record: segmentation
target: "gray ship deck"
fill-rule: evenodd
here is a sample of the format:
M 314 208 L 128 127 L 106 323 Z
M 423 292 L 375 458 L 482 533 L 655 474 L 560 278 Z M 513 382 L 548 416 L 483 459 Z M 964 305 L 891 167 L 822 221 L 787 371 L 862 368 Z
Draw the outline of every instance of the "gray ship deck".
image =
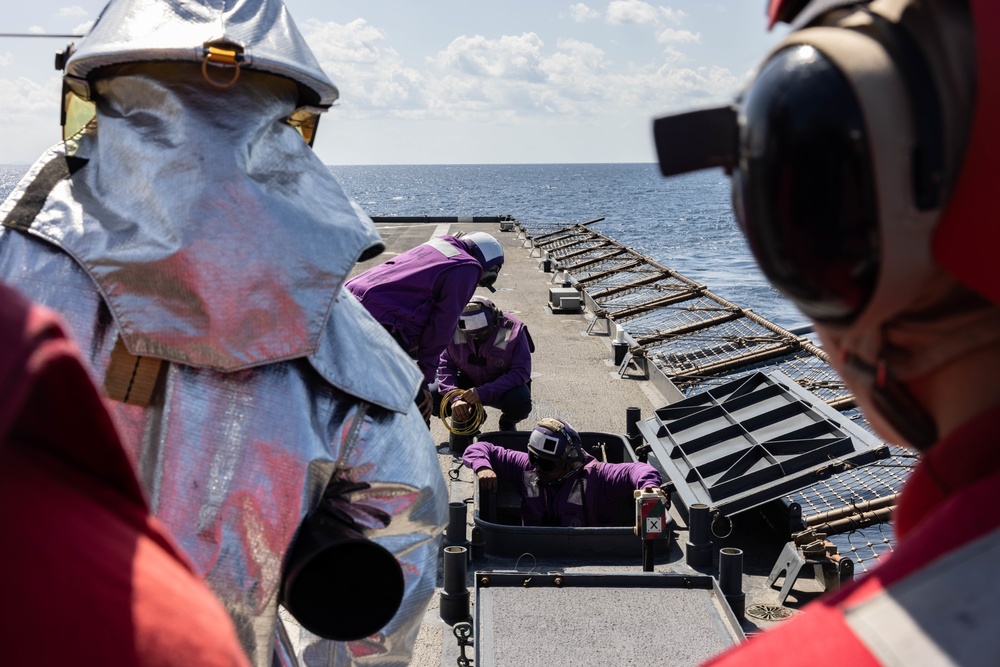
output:
M 536 345 L 532 376 L 533 412 L 519 427 L 529 430 L 536 420 L 550 415 L 568 420 L 577 430 L 627 435 L 626 409 L 638 407 L 642 421 L 656 421 L 657 409 L 758 371 L 780 370 L 864 427 L 842 386 L 810 340 L 772 325 L 666 268 L 630 251 L 581 224 L 531 226 L 489 219 L 376 221 L 388 247 L 385 254 L 355 269 L 361 271 L 438 234 L 484 230 L 496 236 L 505 249 L 506 263 L 491 298 L 504 310 L 512 311 L 528 325 Z M 676 529 L 668 551 L 661 546 L 654 561 L 654 572 L 717 576 L 718 548 L 735 546 L 743 551 L 743 588 L 747 613 L 740 626 L 748 635 L 774 625 L 822 592 L 819 581 L 801 577 L 780 605 L 779 589 L 765 584 L 788 539 L 787 513 L 790 508 L 808 516 L 874 499 L 890 499 L 907 473 L 911 459 L 894 449 L 886 461 L 829 476 L 809 491 L 786 494 L 780 501 L 777 521 L 766 511 L 740 511 L 713 528 L 714 564 L 696 569 L 687 564 L 683 547 L 689 538 L 684 507 L 675 500 L 670 511 Z M 472 560 L 467 570 L 470 591 L 477 571 L 642 573 L 641 544 L 636 538 L 635 559 L 569 560 L 524 556 L 517 558 L 486 557 Z M 440 587 L 426 614 L 411 665 L 457 665 L 463 652 L 451 628 L 440 618 Z M 452 501 L 468 503 L 468 528 L 472 528 L 473 475 L 450 454 L 446 427 L 435 417 L 431 429 Z M 839 550 L 858 572 L 891 547 L 892 536 L 883 517 L 872 526 L 853 529 Z M 582 627 L 592 642 L 613 634 L 617 646 L 629 646 L 629 631 L 600 604 L 571 610 L 578 633 Z M 560 288 L 565 280 L 582 290 L 586 308 L 578 312 L 554 312 L 549 306 L 550 288 Z M 669 637 L 700 632 L 694 617 L 689 625 L 672 620 L 664 631 Z M 497 411 L 489 410 L 482 432 L 497 430 Z M 656 655 L 655 647 L 636 646 L 635 657 Z M 546 256 L 555 272 L 542 271 Z M 559 664 L 540 657 L 537 664 Z M 439 588 L 443 583 L 443 567 L 439 572 Z M 634 642 L 647 641 L 637 632 Z M 472 659 L 471 646 L 463 654 Z

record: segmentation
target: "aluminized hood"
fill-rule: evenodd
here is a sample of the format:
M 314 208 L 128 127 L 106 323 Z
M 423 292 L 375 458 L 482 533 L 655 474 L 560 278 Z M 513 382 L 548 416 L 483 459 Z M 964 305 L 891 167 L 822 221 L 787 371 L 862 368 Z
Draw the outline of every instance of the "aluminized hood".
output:
M 338 99 L 338 90 L 322 70 L 281 0 L 112 0 L 104 9 L 90 32 L 66 63 L 66 75 L 86 81 L 97 68 L 124 63 L 175 61 L 200 63 L 204 60 L 206 43 L 229 42 L 242 48 L 243 68 L 284 76 L 300 84 L 314 98 L 302 100 L 302 104 L 326 109 Z

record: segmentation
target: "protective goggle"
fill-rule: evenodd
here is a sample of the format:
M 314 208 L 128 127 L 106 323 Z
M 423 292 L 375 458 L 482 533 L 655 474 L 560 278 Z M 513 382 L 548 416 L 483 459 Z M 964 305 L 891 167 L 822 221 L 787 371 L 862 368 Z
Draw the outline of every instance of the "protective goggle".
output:
M 482 276 L 478 284 L 478 286 L 488 289 L 491 293 L 495 293 L 497 291 L 493 286 L 499 275 L 501 267 L 498 265 L 483 272 Z
M 539 471 L 542 472 L 550 472 L 563 467 L 563 463 L 556 460 L 545 458 L 533 451 L 529 451 L 529 463 Z
M 529 451 L 537 452 L 541 452 L 551 457 L 557 457 L 561 456 L 565 449 L 565 442 L 560 439 L 557 435 L 551 435 L 535 428 L 531 433 L 529 437 L 528 444 Z
M 459 321 L 459 329 L 469 335 L 474 336 L 486 333 L 491 326 L 492 322 L 488 312 L 484 309 L 467 312 L 463 312 L 460 316 Z
M 660 118 L 654 122 L 654 134 L 661 171 L 665 177 L 705 168 L 721 167 L 731 176 L 734 214 L 763 273 L 808 316 L 818 321 L 845 325 L 857 319 L 876 300 L 909 287 L 904 281 L 909 268 L 919 260 L 947 194 L 949 164 L 958 161 L 949 154 L 938 74 L 943 67 L 922 49 L 907 26 L 856 3 L 812 18 L 808 27 L 792 32 L 765 62 L 749 88 L 733 105 Z
M 65 69 L 68 61 L 75 51 L 75 45 L 70 43 L 63 51 L 57 52 L 55 60 L 56 70 L 64 70 L 62 96 L 61 119 L 64 140 L 70 140 L 96 118 L 96 106 L 93 96 L 91 82 L 84 78 L 66 74 Z M 244 49 L 241 45 L 225 40 L 216 40 L 204 43 L 201 56 L 201 75 L 206 82 L 216 88 L 229 88 L 236 84 L 240 77 L 241 68 L 245 62 Z M 296 81 L 304 104 L 295 109 L 286 120 L 302 137 L 308 145 L 313 146 L 320 116 L 326 110 L 304 101 L 315 97 L 315 92 L 308 90 L 301 81 Z M 222 69 L 225 73 L 221 78 L 216 69 Z

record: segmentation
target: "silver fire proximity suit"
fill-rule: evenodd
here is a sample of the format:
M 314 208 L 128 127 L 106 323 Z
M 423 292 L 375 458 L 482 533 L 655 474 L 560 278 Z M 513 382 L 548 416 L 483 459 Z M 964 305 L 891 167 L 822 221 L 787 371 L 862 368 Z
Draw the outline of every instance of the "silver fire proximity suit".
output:
M 370 219 L 347 196 L 307 143 L 318 117 L 338 97 L 279 0 L 113 0 L 65 65 L 66 107 L 96 104 L 94 119 L 39 159 L 0 208 L 0 279 L 65 317 L 107 401 L 156 517 L 165 524 L 231 615 L 244 648 L 255 665 L 406 665 L 436 579 L 439 538 L 447 517 L 447 493 L 431 438 L 414 403 L 422 377 L 414 363 L 342 285 L 357 260 L 378 254 L 383 245 Z M 392 552 L 404 572 L 403 601 L 384 629 L 365 639 L 334 642 L 309 633 L 278 604 L 282 575 L 300 524 L 329 488 L 345 490 L 332 500 L 364 536 Z M 352 615 L 352 599 L 330 599 L 330 614 Z

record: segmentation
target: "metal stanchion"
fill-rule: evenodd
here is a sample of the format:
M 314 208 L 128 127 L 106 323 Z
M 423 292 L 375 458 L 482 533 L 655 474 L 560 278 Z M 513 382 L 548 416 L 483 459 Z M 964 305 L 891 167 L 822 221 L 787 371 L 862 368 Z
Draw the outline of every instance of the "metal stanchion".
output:
M 737 619 L 741 622 L 745 619 L 745 594 L 742 589 L 743 563 L 743 551 L 737 548 L 725 547 L 720 550 L 719 561 L 719 584 L 724 596 Z
M 444 548 L 444 585 L 440 601 L 440 615 L 443 620 L 450 625 L 471 620 L 470 613 L 470 594 L 466 583 L 468 551 L 467 547 L 457 546 L 449 546 Z
M 449 503 L 449 522 L 447 525 L 444 540 L 445 546 L 461 546 L 467 548 L 470 546 L 467 536 L 467 507 L 465 502 L 458 501 Z
M 686 547 L 686 562 L 689 566 L 696 567 L 711 566 L 712 562 L 711 519 L 708 505 L 701 503 L 694 503 L 689 509 L 689 537 Z

